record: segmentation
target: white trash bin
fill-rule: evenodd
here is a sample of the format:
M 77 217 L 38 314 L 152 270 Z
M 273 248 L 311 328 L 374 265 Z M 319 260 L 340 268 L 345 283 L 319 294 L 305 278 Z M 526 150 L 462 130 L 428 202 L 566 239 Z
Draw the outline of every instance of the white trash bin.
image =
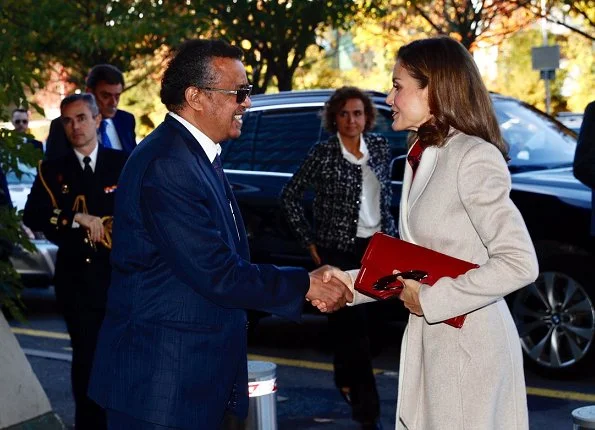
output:
M 595 405 L 578 408 L 572 411 L 573 425 L 573 430 L 595 429 Z
M 248 367 L 249 408 L 245 429 L 248 430 L 277 430 L 276 390 L 277 392 L 276 379 L 276 365 L 270 362 L 254 361 L 248 360 Z

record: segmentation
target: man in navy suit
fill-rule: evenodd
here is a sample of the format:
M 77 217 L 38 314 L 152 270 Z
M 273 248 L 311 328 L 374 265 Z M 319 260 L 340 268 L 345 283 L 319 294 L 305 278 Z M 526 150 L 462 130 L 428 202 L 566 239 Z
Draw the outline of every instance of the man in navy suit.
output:
M 250 87 L 242 61 L 242 51 L 222 41 L 192 40 L 183 44 L 168 65 L 162 80 L 161 99 L 170 112 L 165 119 L 130 156 L 120 179 L 114 218 L 112 262 L 113 270 L 106 315 L 99 337 L 89 392 L 92 398 L 107 409 L 108 429 L 220 429 L 226 422 L 241 421 L 247 414 L 247 310 L 265 311 L 296 321 L 300 319 L 305 298 L 317 304 L 322 311 L 333 311 L 352 299 L 352 293 L 341 283 L 323 283 L 323 268 L 309 274 L 301 268 L 251 264 L 246 233 L 240 211 L 219 160 L 219 141 L 240 137 L 243 113 L 250 105 Z
M 592 189 L 592 206 L 591 235 L 595 237 L 595 100 L 587 105 L 584 113 L 583 120 L 579 134 L 574 163 L 574 176 Z
M 136 146 L 135 127 L 135 117 L 128 112 L 117 109 L 120 97 L 124 87 L 124 78 L 122 72 L 114 66 L 107 64 L 101 64 L 93 67 L 89 73 L 86 82 L 87 91 L 94 95 L 101 114 L 101 121 L 98 131 L 99 142 L 105 147 L 123 151 L 129 155 Z M 45 150 L 45 159 L 51 159 L 63 156 L 71 150 L 61 121 L 58 117 L 51 122 Z

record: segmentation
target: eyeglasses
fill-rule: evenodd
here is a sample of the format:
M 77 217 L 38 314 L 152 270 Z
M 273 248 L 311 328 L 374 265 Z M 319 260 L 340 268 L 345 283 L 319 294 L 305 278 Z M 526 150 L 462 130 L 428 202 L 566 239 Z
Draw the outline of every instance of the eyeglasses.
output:
M 211 91 L 218 92 L 226 94 L 231 94 L 236 95 L 236 103 L 239 104 L 243 103 L 246 99 L 251 93 L 253 85 L 248 85 L 237 90 L 229 90 L 216 88 L 206 87 L 197 87 L 200 89 L 207 91 Z
M 18 120 L 14 120 L 14 124 L 27 124 L 29 121 L 25 119 L 16 119 Z
M 398 289 L 402 287 L 401 285 L 395 286 L 390 285 L 396 282 L 398 277 L 405 279 L 412 279 L 418 281 L 425 279 L 428 275 L 428 273 L 420 270 L 410 270 L 412 271 L 403 272 L 382 277 L 377 280 L 373 285 L 373 289 L 379 291 Z

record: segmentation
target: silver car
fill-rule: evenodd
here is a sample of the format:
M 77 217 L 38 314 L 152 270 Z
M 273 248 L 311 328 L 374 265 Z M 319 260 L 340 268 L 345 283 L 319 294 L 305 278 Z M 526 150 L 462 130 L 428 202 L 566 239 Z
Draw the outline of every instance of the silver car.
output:
M 30 252 L 20 247 L 14 250 L 13 254 L 10 259 L 15 269 L 20 275 L 25 287 L 47 287 L 51 285 L 53 279 L 57 249 L 56 245 L 46 239 L 43 234 L 30 231 L 27 227 L 23 227 L 36 248 L 36 252 Z M 19 168 L 23 173 L 20 179 L 16 176 L 14 172 L 7 173 L 7 181 L 13 206 L 19 210 L 23 210 L 34 180 L 36 175 L 36 169 L 23 164 L 19 164 Z

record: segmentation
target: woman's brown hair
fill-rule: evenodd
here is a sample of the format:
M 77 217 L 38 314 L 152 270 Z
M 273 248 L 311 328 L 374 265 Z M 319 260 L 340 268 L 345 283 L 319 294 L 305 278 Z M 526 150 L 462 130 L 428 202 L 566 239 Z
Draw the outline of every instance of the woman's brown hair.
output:
M 420 126 L 416 134 L 423 146 L 443 146 L 451 127 L 469 135 L 477 136 L 496 146 L 507 160 L 508 148 L 502 138 L 491 99 L 473 59 L 468 50 L 455 40 L 449 37 L 436 37 L 414 41 L 400 48 L 397 55 L 397 60 L 418 83 L 420 88 L 428 87 L 428 102 L 432 118 Z
M 356 87 L 345 86 L 336 90 L 325 104 L 323 115 L 323 124 L 326 130 L 332 133 L 337 133 L 336 116 L 350 99 L 357 99 L 361 100 L 364 106 L 364 112 L 366 116 L 366 122 L 364 132 L 368 131 L 374 127 L 376 116 L 376 110 L 370 98 L 363 91 Z

